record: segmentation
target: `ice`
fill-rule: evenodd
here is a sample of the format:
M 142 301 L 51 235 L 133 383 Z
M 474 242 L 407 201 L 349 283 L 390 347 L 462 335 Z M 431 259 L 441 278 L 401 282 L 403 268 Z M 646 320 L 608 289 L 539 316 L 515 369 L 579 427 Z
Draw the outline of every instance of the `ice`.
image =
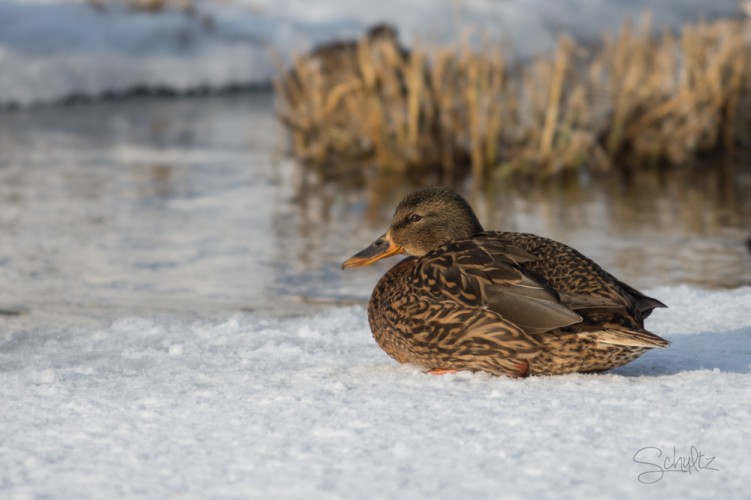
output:
M 216 89 L 266 82 L 275 74 L 274 54 L 283 61 L 321 42 L 358 35 L 370 24 L 386 21 L 398 26 L 406 43 L 432 43 L 459 39 L 462 33 L 486 31 L 510 43 L 519 56 L 524 57 L 551 49 L 558 31 L 566 31 L 586 40 L 600 35 L 603 31 L 616 29 L 626 18 L 638 18 L 645 9 L 653 12 L 653 26 L 677 28 L 680 24 L 703 17 L 737 15 L 740 11 L 736 0 L 686 0 L 621 2 L 617 0 L 523 1 L 473 1 L 382 0 L 378 2 L 327 0 L 313 3 L 306 0 L 269 0 L 197 1 L 191 14 L 172 9 L 155 14 L 129 11 L 120 1 L 107 1 L 105 9 L 95 9 L 85 0 L 3 0 L 0 4 L 0 105 L 49 102 L 72 96 L 96 97 L 106 93 L 122 93 L 138 88 L 159 88 L 178 92 L 197 89 Z
M 123 317 L 103 327 L 41 326 L 29 329 L 0 328 L 0 392 L 4 406 L 0 414 L 0 496 L 7 498 L 245 497 L 258 498 L 424 498 L 428 497 L 527 498 L 559 497 L 594 498 L 744 498 L 751 485 L 751 458 L 747 452 L 751 414 L 751 288 L 711 291 L 679 286 L 648 290 L 671 307 L 655 311 L 647 326 L 672 342 L 671 348 L 649 352 L 637 361 L 606 374 L 512 379 L 465 373 L 435 377 L 389 359 L 371 339 L 364 307 L 332 308 L 316 315 L 282 319 L 253 314 L 232 315 L 216 320 L 155 317 Z M 637 477 L 651 467 L 634 461 L 635 454 L 648 446 L 687 457 L 693 445 L 705 457 L 715 457 L 710 467 L 683 473 L 668 473 L 655 484 L 642 484 Z

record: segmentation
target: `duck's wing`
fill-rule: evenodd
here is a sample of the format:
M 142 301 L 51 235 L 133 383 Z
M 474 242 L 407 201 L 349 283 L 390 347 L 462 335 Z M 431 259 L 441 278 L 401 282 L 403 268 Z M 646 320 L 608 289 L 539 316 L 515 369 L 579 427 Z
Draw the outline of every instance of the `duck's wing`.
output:
M 466 308 L 488 310 L 499 316 L 502 321 L 509 322 L 521 329 L 528 335 L 545 332 L 580 322 L 582 317 L 562 303 L 559 294 L 539 276 L 523 267 L 522 263 L 536 258 L 524 250 L 490 239 L 478 238 L 452 242 L 420 259 L 420 264 L 415 267 L 415 280 L 438 300 L 454 302 Z

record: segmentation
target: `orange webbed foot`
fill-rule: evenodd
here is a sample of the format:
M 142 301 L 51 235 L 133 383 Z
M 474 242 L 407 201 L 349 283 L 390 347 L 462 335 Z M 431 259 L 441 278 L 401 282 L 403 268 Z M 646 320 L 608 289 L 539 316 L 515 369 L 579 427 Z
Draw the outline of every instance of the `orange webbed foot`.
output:
M 439 376 L 438 375 L 454 374 L 458 371 L 454 369 L 433 369 L 425 372 L 426 374 Z

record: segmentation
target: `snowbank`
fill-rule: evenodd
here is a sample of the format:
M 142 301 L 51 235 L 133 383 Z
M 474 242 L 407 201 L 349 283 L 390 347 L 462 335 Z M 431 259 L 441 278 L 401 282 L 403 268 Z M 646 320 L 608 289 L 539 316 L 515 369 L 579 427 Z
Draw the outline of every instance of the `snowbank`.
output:
M 285 59 L 320 42 L 359 35 L 366 26 L 384 20 L 398 26 L 407 42 L 416 40 L 439 41 L 455 38 L 469 27 L 483 28 L 512 43 L 521 57 L 549 49 L 559 29 L 587 39 L 619 26 L 626 17 L 636 17 L 647 8 L 654 12 L 654 25 L 675 27 L 701 16 L 713 17 L 738 13 L 737 0 L 686 0 L 621 2 L 617 0 L 527 1 L 468 0 L 464 2 L 421 0 L 382 0 L 378 2 L 275 0 L 200 1 L 191 15 L 173 9 L 156 14 L 132 12 L 113 2 L 106 9 L 94 9 L 84 0 L 5 0 L 0 3 L 0 104 L 28 104 L 53 101 L 70 96 L 97 96 L 107 93 L 118 93 L 144 87 L 181 91 L 204 88 L 217 89 L 268 81 L 274 73 L 272 52 Z
M 363 308 L 333 309 L 316 316 L 273 320 L 244 314 L 223 321 L 123 317 L 105 328 L 52 327 L 0 333 L 0 496 L 5 498 L 743 498 L 751 488 L 751 287 L 731 291 L 704 291 L 685 287 L 650 290 L 672 308 L 658 311 L 649 320 L 650 329 L 672 341 L 670 349 L 650 352 L 636 362 L 608 374 L 519 379 L 492 378 L 479 373 L 430 377 L 412 366 L 395 364 L 372 343 Z M 690 472 L 640 475 L 664 463 L 664 456 L 703 455 Z

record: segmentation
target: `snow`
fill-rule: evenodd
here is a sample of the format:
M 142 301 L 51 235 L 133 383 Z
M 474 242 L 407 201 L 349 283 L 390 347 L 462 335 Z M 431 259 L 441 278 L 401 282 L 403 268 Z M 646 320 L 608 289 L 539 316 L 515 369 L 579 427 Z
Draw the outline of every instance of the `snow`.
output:
M 248 497 L 253 498 L 424 498 L 428 497 L 463 498 L 744 498 L 751 486 L 751 458 L 747 452 L 751 414 L 751 287 L 712 292 L 678 285 L 648 291 L 671 305 L 669 310 L 657 310 L 648 321 L 649 328 L 672 341 L 671 348 L 649 352 L 635 362 L 606 374 L 531 378 L 516 380 L 465 373 L 435 377 L 389 359 L 371 340 L 364 307 L 332 308 L 311 316 L 272 319 L 255 313 L 192 321 L 181 317 L 124 317 L 104 326 L 14 328 L 9 318 L 0 332 L 0 391 L 4 407 L 0 414 L 0 495 L 4 498 Z M 635 454 L 645 447 L 657 447 L 669 456 L 689 456 L 692 448 L 713 460 L 708 468 L 693 468 L 690 473 L 669 473 L 653 484 L 642 484 L 638 476 L 654 467 L 634 462 Z M 656 464 L 656 450 L 647 449 L 638 458 Z
M 588 40 L 607 30 L 614 30 L 627 18 L 638 18 L 646 9 L 653 12 L 654 26 L 676 28 L 683 23 L 703 17 L 739 15 L 738 0 L 673 0 L 667 1 L 571 0 L 564 2 L 545 0 L 469 0 L 462 2 L 447 0 L 382 0 L 378 2 L 327 0 L 313 3 L 306 0 L 197 0 L 192 14 L 172 8 L 156 14 L 130 11 L 120 2 L 109 0 L 104 9 L 95 9 L 85 0 L 3 0 L 0 4 L 0 105 L 51 102 L 71 96 L 95 97 L 107 93 L 120 93 L 142 87 L 182 91 L 208 88 L 218 90 L 233 86 L 267 82 L 276 72 L 273 53 L 283 61 L 319 43 L 343 37 L 357 37 L 368 25 L 384 21 L 397 25 L 405 42 L 441 42 L 458 39 L 462 33 L 485 31 L 510 43 L 521 58 L 551 49 L 558 31 L 566 31 Z

